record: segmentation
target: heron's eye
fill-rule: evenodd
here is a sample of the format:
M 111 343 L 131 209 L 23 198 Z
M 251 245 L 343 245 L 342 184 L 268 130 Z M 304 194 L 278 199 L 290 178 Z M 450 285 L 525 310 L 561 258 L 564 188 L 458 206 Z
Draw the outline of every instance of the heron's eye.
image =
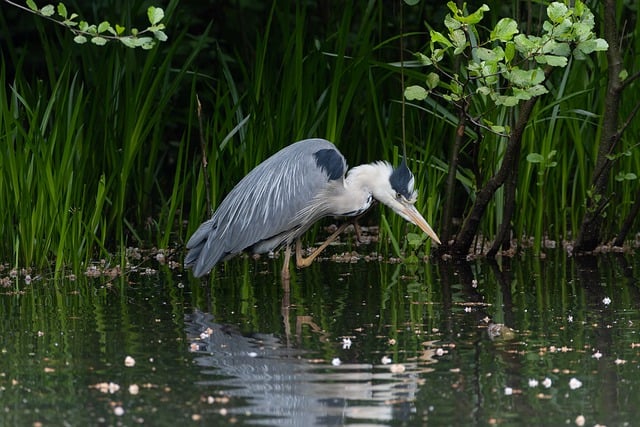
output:
M 396 195 L 396 199 L 398 200 L 402 200 L 403 197 L 401 193 L 397 192 Z

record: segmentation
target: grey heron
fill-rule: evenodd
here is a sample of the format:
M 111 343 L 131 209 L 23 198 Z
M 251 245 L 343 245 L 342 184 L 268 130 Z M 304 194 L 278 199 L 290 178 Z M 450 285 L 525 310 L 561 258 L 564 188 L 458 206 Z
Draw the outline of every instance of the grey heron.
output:
M 296 263 L 298 267 L 307 267 L 349 224 L 343 224 L 325 242 L 305 259 L 302 254 L 300 238 L 312 225 L 323 217 L 336 216 L 354 217 L 362 214 L 370 208 L 374 199 L 388 206 L 406 220 L 418 226 L 432 239 L 440 245 L 440 239 L 415 207 L 417 192 L 414 188 L 414 177 L 404 161 L 395 169 L 387 162 L 381 161 L 360 165 L 347 171 L 347 164 L 343 156 L 331 142 L 323 139 L 306 139 L 285 147 L 257 166 L 236 185 L 221 203 L 210 219 L 200 225 L 188 241 L 185 267 L 192 268 L 193 276 L 200 277 L 208 273 L 219 261 L 227 259 L 241 252 L 265 253 L 284 247 L 285 253 L 282 273 L 283 279 L 288 279 L 292 243 L 296 243 Z

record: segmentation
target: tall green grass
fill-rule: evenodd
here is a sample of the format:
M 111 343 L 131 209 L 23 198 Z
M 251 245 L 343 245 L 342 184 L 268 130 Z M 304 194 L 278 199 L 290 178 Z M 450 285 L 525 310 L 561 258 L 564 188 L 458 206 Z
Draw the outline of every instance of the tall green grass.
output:
M 184 171 L 187 148 L 179 128 L 194 112 L 185 109 L 184 118 L 175 120 L 176 105 L 184 104 L 181 98 L 191 65 L 204 45 L 205 37 L 196 42 L 187 56 L 180 52 L 186 39 L 185 33 L 172 33 L 174 42 L 167 49 L 138 53 L 116 45 L 100 49 L 94 46 L 79 47 L 71 42 L 69 34 L 61 35 L 62 41 L 42 29 L 45 72 L 31 77 L 23 67 L 24 56 L 12 60 L 14 81 L 8 81 L 7 60 L 0 72 L 0 118 L 3 128 L 0 164 L 0 228 L 6 242 L 0 249 L 3 259 L 11 259 L 16 267 L 46 267 L 54 260 L 56 273 L 67 266 L 79 269 L 98 258 L 111 255 L 129 245 L 150 246 L 159 235 L 158 242 L 166 245 L 178 207 L 176 203 L 182 199 L 182 183 L 175 180 Z M 176 166 L 174 178 L 164 177 L 174 157 Z M 182 142 L 170 140 L 176 134 Z
M 95 259 L 115 254 L 130 245 L 167 247 L 180 246 L 242 176 L 275 151 L 301 138 L 322 137 L 335 141 L 351 166 L 383 158 L 397 164 L 405 146 L 419 193 L 418 207 L 437 232 L 441 219 L 449 152 L 455 136 L 455 110 L 429 100 L 419 105 L 407 103 L 404 121 L 406 140 L 402 136 L 399 6 L 380 0 L 339 3 L 340 13 L 324 13 L 318 2 L 267 2 L 243 12 L 255 14 L 248 19 L 258 25 L 244 40 L 228 40 L 214 28 L 181 26 L 180 1 L 174 0 L 166 7 L 169 41 L 149 52 L 133 51 L 115 45 L 102 48 L 75 45 L 68 34 L 36 18 L 30 24 L 42 55 L 25 56 L 16 40 L 6 36 L 0 80 L 0 233 L 0 258 L 18 266 L 43 267 L 54 262 L 56 271 L 70 265 L 78 269 Z M 514 238 L 534 236 L 537 251 L 542 249 L 545 236 L 557 240 L 574 237 L 582 215 L 597 146 L 606 64 L 604 54 L 555 73 L 549 82 L 550 94 L 540 99 L 524 135 L 517 186 Z M 456 173 L 454 217 L 463 218 L 483 180 L 500 167 L 505 140 L 488 136 L 477 142 L 475 130 L 467 127 L 463 152 Z M 429 42 L 424 24 L 440 30 L 446 9 L 422 3 L 418 8 L 405 7 L 404 59 Z M 632 205 L 639 181 L 628 174 L 618 181 L 611 179 L 606 233 L 612 235 Z M 376 223 L 385 218 L 380 248 L 401 254 L 408 249 L 402 234 L 413 229 L 383 208 L 367 220 Z M 640 122 L 633 121 L 621 143 L 621 152 L 630 151 L 616 159 L 615 173 L 640 171 L 637 143 Z M 489 241 L 503 220 L 504 198 L 498 191 L 482 220 L 480 234 Z M 640 69 L 640 60 L 632 54 L 639 42 L 637 27 L 628 33 L 625 65 L 630 71 Z M 518 3 L 490 2 L 489 23 L 513 14 Z M 476 108 L 497 125 L 513 119 L 510 112 L 483 106 L 478 98 Z M 545 158 L 555 150 L 556 166 L 543 168 L 526 160 L 529 153 L 539 153 Z M 406 82 L 423 79 L 420 69 L 404 68 Z M 631 96 L 625 96 L 622 111 L 628 115 L 635 103 Z M 122 22 L 135 22 L 136 8 L 126 11 Z M 202 165 L 202 147 L 209 161 L 205 170 Z M 27 62 L 42 57 L 40 67 Z M 201 125 L 197 114 L 199 101 L 202 107 Z

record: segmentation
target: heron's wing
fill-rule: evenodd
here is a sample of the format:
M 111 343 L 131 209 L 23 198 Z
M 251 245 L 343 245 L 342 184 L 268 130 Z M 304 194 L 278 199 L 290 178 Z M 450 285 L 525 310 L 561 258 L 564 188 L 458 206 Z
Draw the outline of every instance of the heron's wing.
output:
M 299 212 L 327 187 L 331 181 L 343 179 L 347 166 L 344 158 L 331 142 L 320 139 L 311 139 L 298 142 L 283 149 L 259 165 L 240 181 L 222 202 L 210 220 L 202 224 L 187 243 L 187 248 L 191 250 L 184 261 L 187 266 L 193 265 L 195 276 L 205 274 L 221 259 L 254 246 L 261 251 L 271 250 L 297 235 L 297 230 L 303 232 L 312 224 L 303 224 Z

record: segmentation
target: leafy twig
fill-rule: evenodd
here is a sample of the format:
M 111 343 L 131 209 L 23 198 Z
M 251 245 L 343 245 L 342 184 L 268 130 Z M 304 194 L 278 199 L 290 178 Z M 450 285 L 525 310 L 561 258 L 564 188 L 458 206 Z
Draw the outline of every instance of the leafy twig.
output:
M 161 22 L 164 17 L 164 12 L 162 8 L 151 6 L 147 9 L 147 15 L 151 26 L 141 31 L 135 28 L 130 29 L 129 34 L 125 34 L 126 28 L 117 24 L 113 27 L 107 20 L 97 24 L 90 24 L 83 20 L 77 21 L 79 15 L 75 13 L 69 13 L 65 5 L 60 2 L 55 8 L 51 3 L 39 8 L 33 0 L 26 0 L 26 7 L 10 0 L 3 0 L 7 3 L 28 12 L 35 14 L 65 27 L 75 35 L 74 41 L 79 44 L 83 44 L 90 40 L 94 45 L 103 46 L 108 42 L 114 40 L 118 41 L 130 48 L 140 47 L 145 50 L 153 48 L 157 41 L 163 42 L 169 39 L 164 31 L 165 25 Z

